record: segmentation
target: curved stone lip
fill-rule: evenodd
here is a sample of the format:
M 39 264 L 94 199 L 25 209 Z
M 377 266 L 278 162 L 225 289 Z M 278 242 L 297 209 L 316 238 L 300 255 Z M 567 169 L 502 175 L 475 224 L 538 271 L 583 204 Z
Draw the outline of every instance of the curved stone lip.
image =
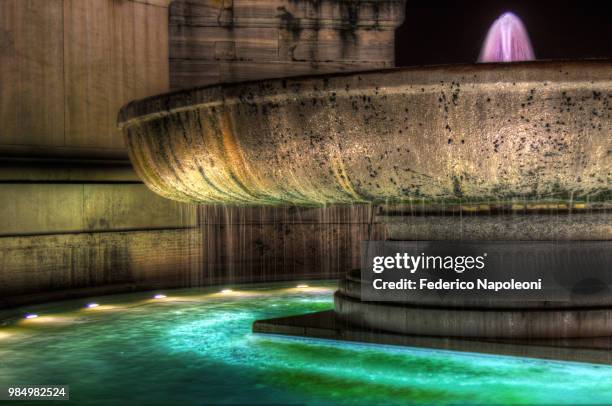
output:
M 612 60 L 582 60 L 428 66 L 304 76 L 215 85 L 178 91 L 130 103 L 121 110 L 119 119 L 135 169 L 151 190 L 165 197 L 180 201 L 209 203 L 279 205 L 283 204 L 314 205 L 377 202 L 411 202 L 415 199 L 446 202 L 521 201 L 601 201 L 610 199 L 610 115 L 607 110 L 612 92 Z
M 294 95 L 298 92 L 289 88 L 293 86 L 303 87 L 311 84 L 315 86 L 324 81 L 324 88 L 306 89 L 317 92 L 333 92 L 339 90 L 332 80 L 350 77 L 368 78 L 398 76 L 403 73 L 423 74 L 428 73 L 468 74 L 472 75 L 487 74 L 473 83 L 500 83 L 550 81 L 552 72 L 563 73 L 563 68 L 586 68 L 577 72 L 567 73 L 562 76 L 566 82 L 590 81 L 612 81 L 612 59 L 585 59 L 583 60 L 544 60 L 521 62 L 454 64 L 431 65 L 309 75 L 294 76 L 285 78 L 265 79 L 203 86 L 180 90 L 133 101 L 121 108 L 117 123 L 120 130 L 137 122 L 144 122 L 178 112 L 192 109 L 205 105 L 231 103 L 232 98 L 236 100 L 252 90 L 258 90 L 258 97 L 266 96 L 279 97 Z M 596 68 L 601 72 L 609 72 L 609 76 L 604 76 L 594 79 L 592 70 L 587 68 Z M 374 88 L 373 81 L 369 80 L 363 82 L 365 88 Z M 402 85 L 401 81 L 389 84 L 389 87 Z

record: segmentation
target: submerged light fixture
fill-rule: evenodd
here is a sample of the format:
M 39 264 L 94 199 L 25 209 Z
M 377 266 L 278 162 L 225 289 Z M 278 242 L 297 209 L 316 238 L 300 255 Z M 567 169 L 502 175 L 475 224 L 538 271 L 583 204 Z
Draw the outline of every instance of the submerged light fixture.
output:
M 520 18 L 512 12 L 506 12 L 499 17 L 492 25 L 483 44 L 478 62 L 504 62 L 527 61 L 535 60 L 535 55 L 526 29 Z

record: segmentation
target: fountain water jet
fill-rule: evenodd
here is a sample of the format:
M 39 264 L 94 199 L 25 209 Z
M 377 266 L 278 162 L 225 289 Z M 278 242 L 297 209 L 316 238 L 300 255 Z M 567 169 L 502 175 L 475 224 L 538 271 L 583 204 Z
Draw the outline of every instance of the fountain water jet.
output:
M 510 12 L 506 12 L 499 17 L 492 25 L 483 44 L 479 59 L 479 62 L 503 62 L 530 61 L 535 59 L 534 52 L 526 29 L 519 17 Z

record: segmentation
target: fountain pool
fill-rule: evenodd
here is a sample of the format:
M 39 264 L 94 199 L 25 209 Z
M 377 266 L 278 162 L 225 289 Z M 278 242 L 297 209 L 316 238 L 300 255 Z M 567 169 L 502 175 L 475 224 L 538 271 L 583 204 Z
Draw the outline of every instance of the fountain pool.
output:
M 19 318 L 8 319 L 0 328 L 0 383 L 38 382 L 48 384 L 70 384 L 71 400 L 84 404 L 109 403 L 151 404 L 162 398 L 168 404 L 297 404 L 320 405 L 348 404 L 471 403 L 475 404 L 512 403 L 571 404 L 612 402 L 612 367 L 607 366 L 372 345 L 251 334 L 253 320 L 332 309 L 335 282 L 310 281 L 308 286 L 280 284 L 263 286 L 249 285 L 234 287 L 230 290 L 193 289 L 114 296 L 20 309 Z M 38 314 L 36 318 L 24 319 L 21 313 Z

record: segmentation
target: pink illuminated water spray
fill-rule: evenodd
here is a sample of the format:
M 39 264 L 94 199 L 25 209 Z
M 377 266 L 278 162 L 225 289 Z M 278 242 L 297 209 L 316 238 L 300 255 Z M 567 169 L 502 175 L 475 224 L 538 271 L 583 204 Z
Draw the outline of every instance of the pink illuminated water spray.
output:
M 503 62 L 526 61 L 534 60 L 535 57 L 528 34 L 520 18 L 511 12 L 506 12 L 499 17 L 493 24 L 489 30 L 481 51 L 478 62 Z

